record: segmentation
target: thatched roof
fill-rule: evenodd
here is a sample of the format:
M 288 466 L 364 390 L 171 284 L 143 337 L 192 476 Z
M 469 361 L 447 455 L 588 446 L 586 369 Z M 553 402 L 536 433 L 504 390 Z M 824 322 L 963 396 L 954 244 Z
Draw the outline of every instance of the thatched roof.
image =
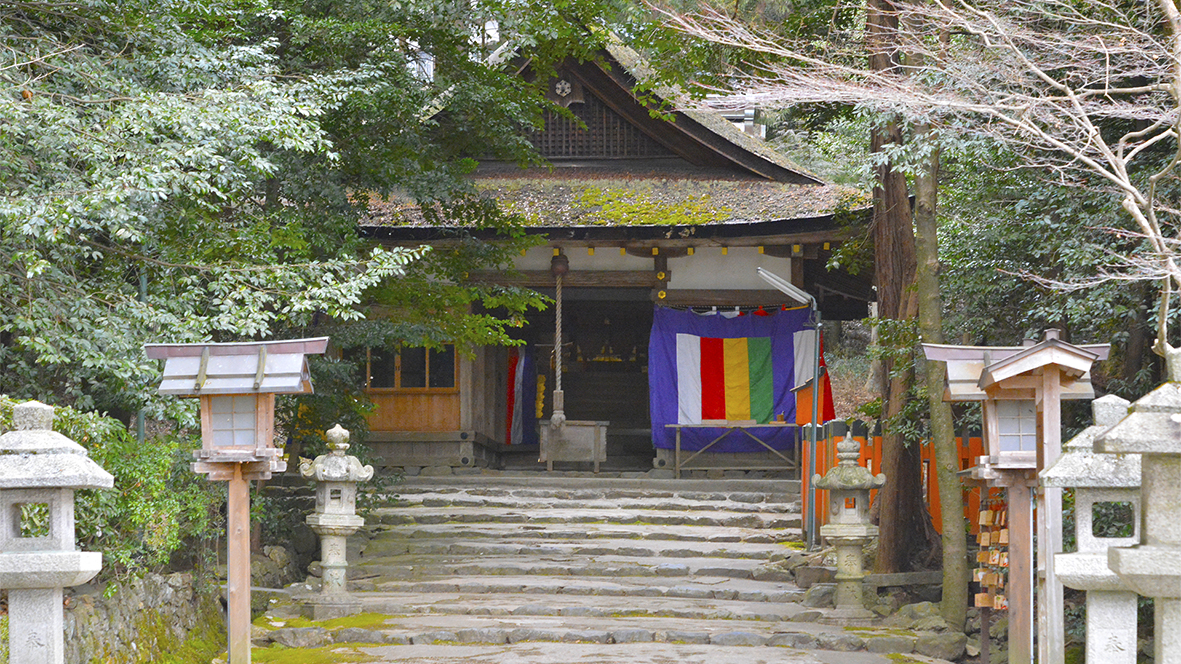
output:
M 822 225 L 836 232 L 832 217 L 836 212 L 867 209 L 870 200 L 862 191 L 823 182 L 760 140 L 741 131 L 718 113 L 694 108 L 677 89 L 657 86 L 653 91 L 658 103 L 663 99 L 676 108 L 673 122 L 652 116 L 652 106 L 640 101 L 633 90 L 652 76 L 651 69 L 636 52 L 611 35 L 599 61 L 566 62 L 561 74 L 582 86 L 617 127 L 626 126 L 661 145 L 663 157 L 553 158 L 552 167 L 523 169 L 514 164 L 483 161 L 472 179 L 482 197 L 494 200 L 502 210 L 522 215 L 525 225 L 536 228 L 652 227 L 657 228 L 755 224 L 802 219 L 811 227 Z M 428 224 L 412 200 L 397 197 L 374 201 L 365 226 L 376 229 L 471 226 L 472 220 L 461 218 Z M 587 130 L 578 130 L 578 139 L 586 138 Z
M 706 224 L 733 224 L 825 216 L 841 210 L 857 210 L 868 204 L 863 193 L 836 185 L 798 185 L 751 178 L 738 178 L 714 171 L 676 172 L 664 168 L 644 170 L 617 168 L 558 167 L 552 170 L 487 167 L 478 172 L 474 182 L 481 195 L 495 200 L 502 210 L 522 215 L 525 225 L 544 227 L 600 226 L 692 226 Z M 425 226 L 420 210 L 406 199 L 374 202 L 368 226 Z M 466 225 L 462 218 L 449 225 Z

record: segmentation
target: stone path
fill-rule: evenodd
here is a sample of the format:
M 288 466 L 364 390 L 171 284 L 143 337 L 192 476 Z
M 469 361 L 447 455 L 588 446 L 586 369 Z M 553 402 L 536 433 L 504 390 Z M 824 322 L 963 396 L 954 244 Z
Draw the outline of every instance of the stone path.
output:
M 366 531 L 350 540 L 350 587 L 363 600 L 365 615 L 317 624 L 299 618 L 296 603 L 276 602 L 266 618 L 256 621 L 255 645 L 337 648 L 376 658 L 380 662 L 610 662 L 843 662 L 887 662 L 884 653 L 912 653 L 915 661 L 932 661 L 915 653 L 940 654 L 936 637 L 885 629 L 848 629 L 822 623 L 824 610 L 803 606 L 805 594 L 779 563 L 801 547 L 798 483 L 784 480 L 654 480 L 552 477 L 541 473 L 522 477 L 486 476 L 411 478 L 397 487 L 398 498 L 370 515 Z M 315 580 L 288 589 L 295 599 L 315 591 Z

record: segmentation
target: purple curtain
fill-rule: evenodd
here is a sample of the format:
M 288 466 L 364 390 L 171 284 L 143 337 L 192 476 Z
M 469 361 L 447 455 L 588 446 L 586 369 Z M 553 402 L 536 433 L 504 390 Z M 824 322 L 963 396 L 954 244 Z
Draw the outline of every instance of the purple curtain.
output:
M 715 338 L 767 337 L 771 339 L 773 382 L 773 413 L 777 416 L 782 414 L 786 422 L 795 422 L 794 367 L 793 335 L 804 329 L 809 316 L 809 309 L 774 311 L 765 316 L 748 313 L 741 316 L 727 317 L 719 313 L 705 315 L 655 306 L 649 350 L 650 411 L 653 443 L 656 448 L 675 449 L 675 430 L 664 425 L 677 423 L 678 411 L 676 334 L 686 334 Z M 727 453 L 761 452 L 766 450 L 741 431 L 734 431 L 710 448 L 710 452 Z M 757 428 L 750 432 L 778 450 L 790 449 L 796 442 L 796 428 Z M 682 429 L 681 450 L 699 450 L 725 431 L 720 428 Z

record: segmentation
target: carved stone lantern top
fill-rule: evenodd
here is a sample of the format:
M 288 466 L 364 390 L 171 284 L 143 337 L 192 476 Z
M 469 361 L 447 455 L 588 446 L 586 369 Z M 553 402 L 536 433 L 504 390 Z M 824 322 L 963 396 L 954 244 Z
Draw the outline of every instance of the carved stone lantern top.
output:
M 313 478 L 319 482 L 362 482 L 370 480 L 375 472 L 371 465 L 362 466 L 358 458 L 345 454 L 350 447 L 348 441 L 351 434 L 338 424 L 326 433 L 330 453 L 318 456 L 315 460 L 302 459 L 300 463 L 300 474 L 306 478 Z
M 1096 438 L 1094 445 L 1096 451 L 1118 454 L 1141 454 L 1141 481 L 1139 531 L 1135 546 L 1108 549 L 1108 566 L 1134 591 L 1144 596 L 1176 598 L 1180 595 L 1181 575 L 1177 570 L 1176 559 L 1181 547 L 1181 484 L 1178 480 L 1177 459 L 1181 454 L 1181 383 L 1165 383 L 1132 404 L 1127 416 Z
M 837 452 L 838 464 L 832 468 L 822 477 L 815 475 L 812 481 L 817 489 L 842 491 L 865 490 L 871 490 L 881 488 L 887 479 L 884 474 L 874 475 L 864 467 L 858 464 L 860 453 L 860 445 L 849 432 L 837 445 Z
M 90 458 L 82 446 L 51 429 L 54 415 L 53 407 L 34 401 L 14 406 L 13 417 L 16 429 L 0 436 L 0 589 L 60 588 L 87 582 L 101 569 L 101 553 L 77 551 L 75 545 L 74 490 L 112 488 L 114 478 Z M 44 523 L 25 522 L 26 508 L 34 508 L 44 516 Z M 59 594 L 56 607 L 37 609 L 47 616 L 52 609 L 60 612 L 61 602 Z M 10 661 L 43 661 L 39 659 L 15 658 Z
M 55 489 L 112 488 L 114 477 L 89 458 L 85 448 L 61 434 L 52 430 L 54 408 L 35 400 L 14 406 L 13 415 L 15 429 L 0 436 L 0 489 Z
M 1106 551 L 1110 548 L 1137 543 L 1140 506 L 1141 458 L 1139 454 L 1107 454 L 1094 452 L 1094 441 L 1127 415 L 1129 402 L 1114 395 L 1109 395 L 1094 401 L 1092 405 L 1095 423 L 1068 442 L 1058 462 L 1041 473 L 1044 486 L 1075 489 L 1075 521 L 1077 553 L 1056 554 L 1059 577 L 1068 587 L 1086 590 L 1125 590 L 1124 586 L 1117 576 L 1107 568 Z M 1101 503 L 1113 504 L 1122 503 L 1127 507 L 1127 525 L 1131 526 L 1131 536 L 1115 537 L 1095 533 L 1093 511 Z
M 1096 439 L 1095 450 L 1110 453 L 1134 453 L 1150 455 L 1181 455 L 1181 383 L 1171 383 L 1163 384 L 1131 405 L 1128 415 Z
M 1127 416 L 1130 402 L 1115 395 L 1108 395 L 1093 402 L 1092 407 L 1095 424 L 1089 427 L 1064 445 L 1064 453 L 1056 464 L 1042 472 L 1041 476 L 1046 486 L 1064 488 L 1103 489 L 1138 489 L 1141 481 L 1141 457 L 1137 454 L 1115 454 L 1095 453 L 1094 448 L 1095 439 Z

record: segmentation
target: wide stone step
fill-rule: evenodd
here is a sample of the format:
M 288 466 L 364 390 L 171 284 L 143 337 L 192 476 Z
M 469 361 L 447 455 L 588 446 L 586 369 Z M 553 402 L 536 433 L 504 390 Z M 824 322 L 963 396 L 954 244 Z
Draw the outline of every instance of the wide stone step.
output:
M 582 524 L 577 528 L 567 528 L 560 524 L 466 524 L 446 523 L 437 525 L 376 526 L 371 529 L 374 538 L 390 536 L 405 539 L 429 539 L 480 540 L 485 539 L 514 540 L 518 538 L 554 540 L 626 539 L 630 540 L 729 543 L 741 542 L 754 544 L 795 543 L 801 541 L 801 532 L 797 529 L 783 529 L 777 530 L 730 528 L 722 530 L 705 529 L 693 526 L 662 526 L 657 528 L 644 524 Z
M 346 627 L 325 623 L 326 627 L 287 627 L 287 622 L 277 615 L 262 619 L 253 640 L 257 646 L 286 641 L 294 636 L 317 643 L 367 644 L 388 646 L 361 648 L 361 652 L 377 657 L 379 661 L 464 661 L 475 653 L 463 646 L 529 644 L 562 644 L 560 648 L 539 659 L 484 659 L 467 661 L 526 661 L 549 662 L 594 661 L 641 661 L 632 654 L 633 647 L 646 643 L 663 644 L 661 658 L 641 660 L 668 662 L 679 646 L 707 646 L 718 655 L 689 661 L 748 663 L 754 661 L 817 664 L 820 660 L 796 649 L 812 649 L 842 652 L 913 653 L 920 637 L 888 630 L 860 629 L 855 632 L 816 623 L 715 618 L 672 617 L 641 615 L 599 616 L 590 611 L 542 612 L 503 616 L 460 614 L 396 614 L 391 611 L 400 607 L 380 598 L 366 598 L 365 608 L 384 615 L 365 614 L 347 620 L 350 625 L 360 624 L 362 618 L 371 616 L 371 623 L 363 627 Z M 826 659 L 822 661 L 887 661 L 867 657 L 867 653 L 844 660 Z M 729 648 L 743 648 L 738 653 L 726 653 Z M 578 643 L 593 647 L 580 651 Z M 500 651 L 505 658 L 510 651 Z M 751 648 L 759 648 L 757 656 Z
M 386 532 L 372 539 L 360 550 L 364 559 L 411 554 L 446 555 L 480 558 L 491 556 L 581 556 L 588 557 L 611 556 L 675 558 L 712 558 L 776 561 L 786 558 L 785 547 L 776 544 L 652 541 L 641 544 L 629 539 L 597 539 L 592 543 L 516 537 L 511 541 L 494 542 L 447 537 L 428 539 L 407 538 L 396 532 Z
M 398 499 L 387 504 L 391 507 L 483 507 L 539 510 L 562 509 L 610 509 L 671 511 L 676 512 L 709 511 L 789 513 L 799 512 L 800 507 L 799 501 L 781 502 L 736 502 L 732 500 L 702 501 L 680 498 L 565 499 L 518 496 L 483 497 L 464 493 L 446 494 L 434 492 L 423 492 L 418 494 L 400 494 Z
M 465 487 L 446 484 L 396 485 L 395 490 L 396 495 L 403 498 L 425 495 L 450 496 L 463 496 L 493 499 L 512 497 L 533 500 L 566 500 L 589 501 L 608 500 L 612 501 L 650 499 L 655 500 L 674 500 L 698 502 L 773 503 L 787 503 L 799 501 L 799 492 L 782 490 L 776 492 L 748 491 L 733 486 L 711 491 L 687 490 L 620 489 L 602 488 L 572 489 L 525 487 Z
M 348 540 L 349 587 L 369 613 L 306 627 L 293 604 L 274 603 L 254 636 L 257 645 L 292 643 L 283 634 L 306 629 L 335 655 L 350 652 L 383 664 L 424 661 L 440 664 L 551 664 L 555 662 L 628 662 L 632 664 L 805 664 L 889 664 L 879 653 L 932 653 L 943 635 L 902 633 L 895 630 L 845 629 L 816 622 L 825 611 L 803 607 L 805 594 L 778 563 L 801 538 L 797 483 L 775 480 L 667 481 L 663 480 L 496 474 L 409 478 L 383 506 L 366 514 L 368 525 Z M 289 589 L 296 597 L 316 591 L 317 580 Z
M 782 581 L 789 580 L 786 571 L 765 561 L 736 559 L 721 560 L 697 559 L 669 562 L 656 558 L 617 556 L 602 556 L 589 560 L 555 554 L 551 557 L 489 556 L 476 560 L 466 557 L 414 554 L 367 559 L 363 557 L 356 563 L 356 578 L 377 577 L 383 580 L 434 579 L 452 576 L 501 576 L 505 575 L 603 577 L 714 577 Z
M 623 579 L 511 576 L 501 577 L 456 576 L 434 581 L 385 581 L 380 584 L 380 593 L 387 597 L 408 596 L 421 603 L 431 604 L 433 597 L 451 598 L 456 592 L 468 600 L 472 613 L 486 613 L 484 601 L 489 597 L 498 604 L 517 606 L 551 600 L 555 595 L 574 599 L 568 600 L 585 604 L 589 598 L 644 598 L 643 606 L 649 607 L 651 598 L 685 599 L 698 601 L 717 600 L 750 603 L 799 604 L 805 592 L 789 584 L 760 582 L 740 579 L 637 578 Z M 359 592 L 379 592 L 374 579 L 350 580 L 350 589 Z
M 504 490 L 519 491 L 554 492 L 557 498 L 563 492 L 599 492 L 606 496 L 631 497 L 649 496 L 654 497 L 668 497 L 690 493 L 711 493 L 718 494 L 751 493 L 799 495 L 800 485 L 799 480 L 773 479 L 731 479 L 709 480 L 635 478 L 587 477 L 565 477 L 555 474 L 532 472 L 485 472 L 472 475 L 456 475 L 441 477 L 406 477 L 392 488 L 397 493 L 406 493 L 421 488 L 431 489 L 478 490 L 490 496 Z
M 489 616 L 579 616 L 603 618 L 673 618 L 699 620 L 736 620 L 766 622 L 786 622 L 802 616 L 807 621 L 818 614 L 795 603 L 754 602 L 675 594 L 643 598 L 642 603 L 629 595 L 558 594 L 542 595 L 519 593 L 480 594 L 477 598 L 453 588 L 450 592 L 394 592 L 382 591 L 367 593 L 364 597 L 366 610 L 387 615 L 419 615 L 423 614 Z M 446 586 L 448 584 L 417 584 L 416 588 L 432 589 L 434 585 Z
M 605 523 L 618 524 L 645 523 L 655 525 L 690 525 L 694 526 L 781 529 L 801 527 L 800 514 L 715 512 L 708 514 L 647 510 L 600 509 L 596 510 L 556 508 L 542 511 L 490 507 L 482 508 L 443 507 L 437 508 L 422 507 L 413 509 L 382 507 L 372 511 L 368 520 L 386 525 L 460 523 L 506 523 L 529 524 L 558 523 Z

